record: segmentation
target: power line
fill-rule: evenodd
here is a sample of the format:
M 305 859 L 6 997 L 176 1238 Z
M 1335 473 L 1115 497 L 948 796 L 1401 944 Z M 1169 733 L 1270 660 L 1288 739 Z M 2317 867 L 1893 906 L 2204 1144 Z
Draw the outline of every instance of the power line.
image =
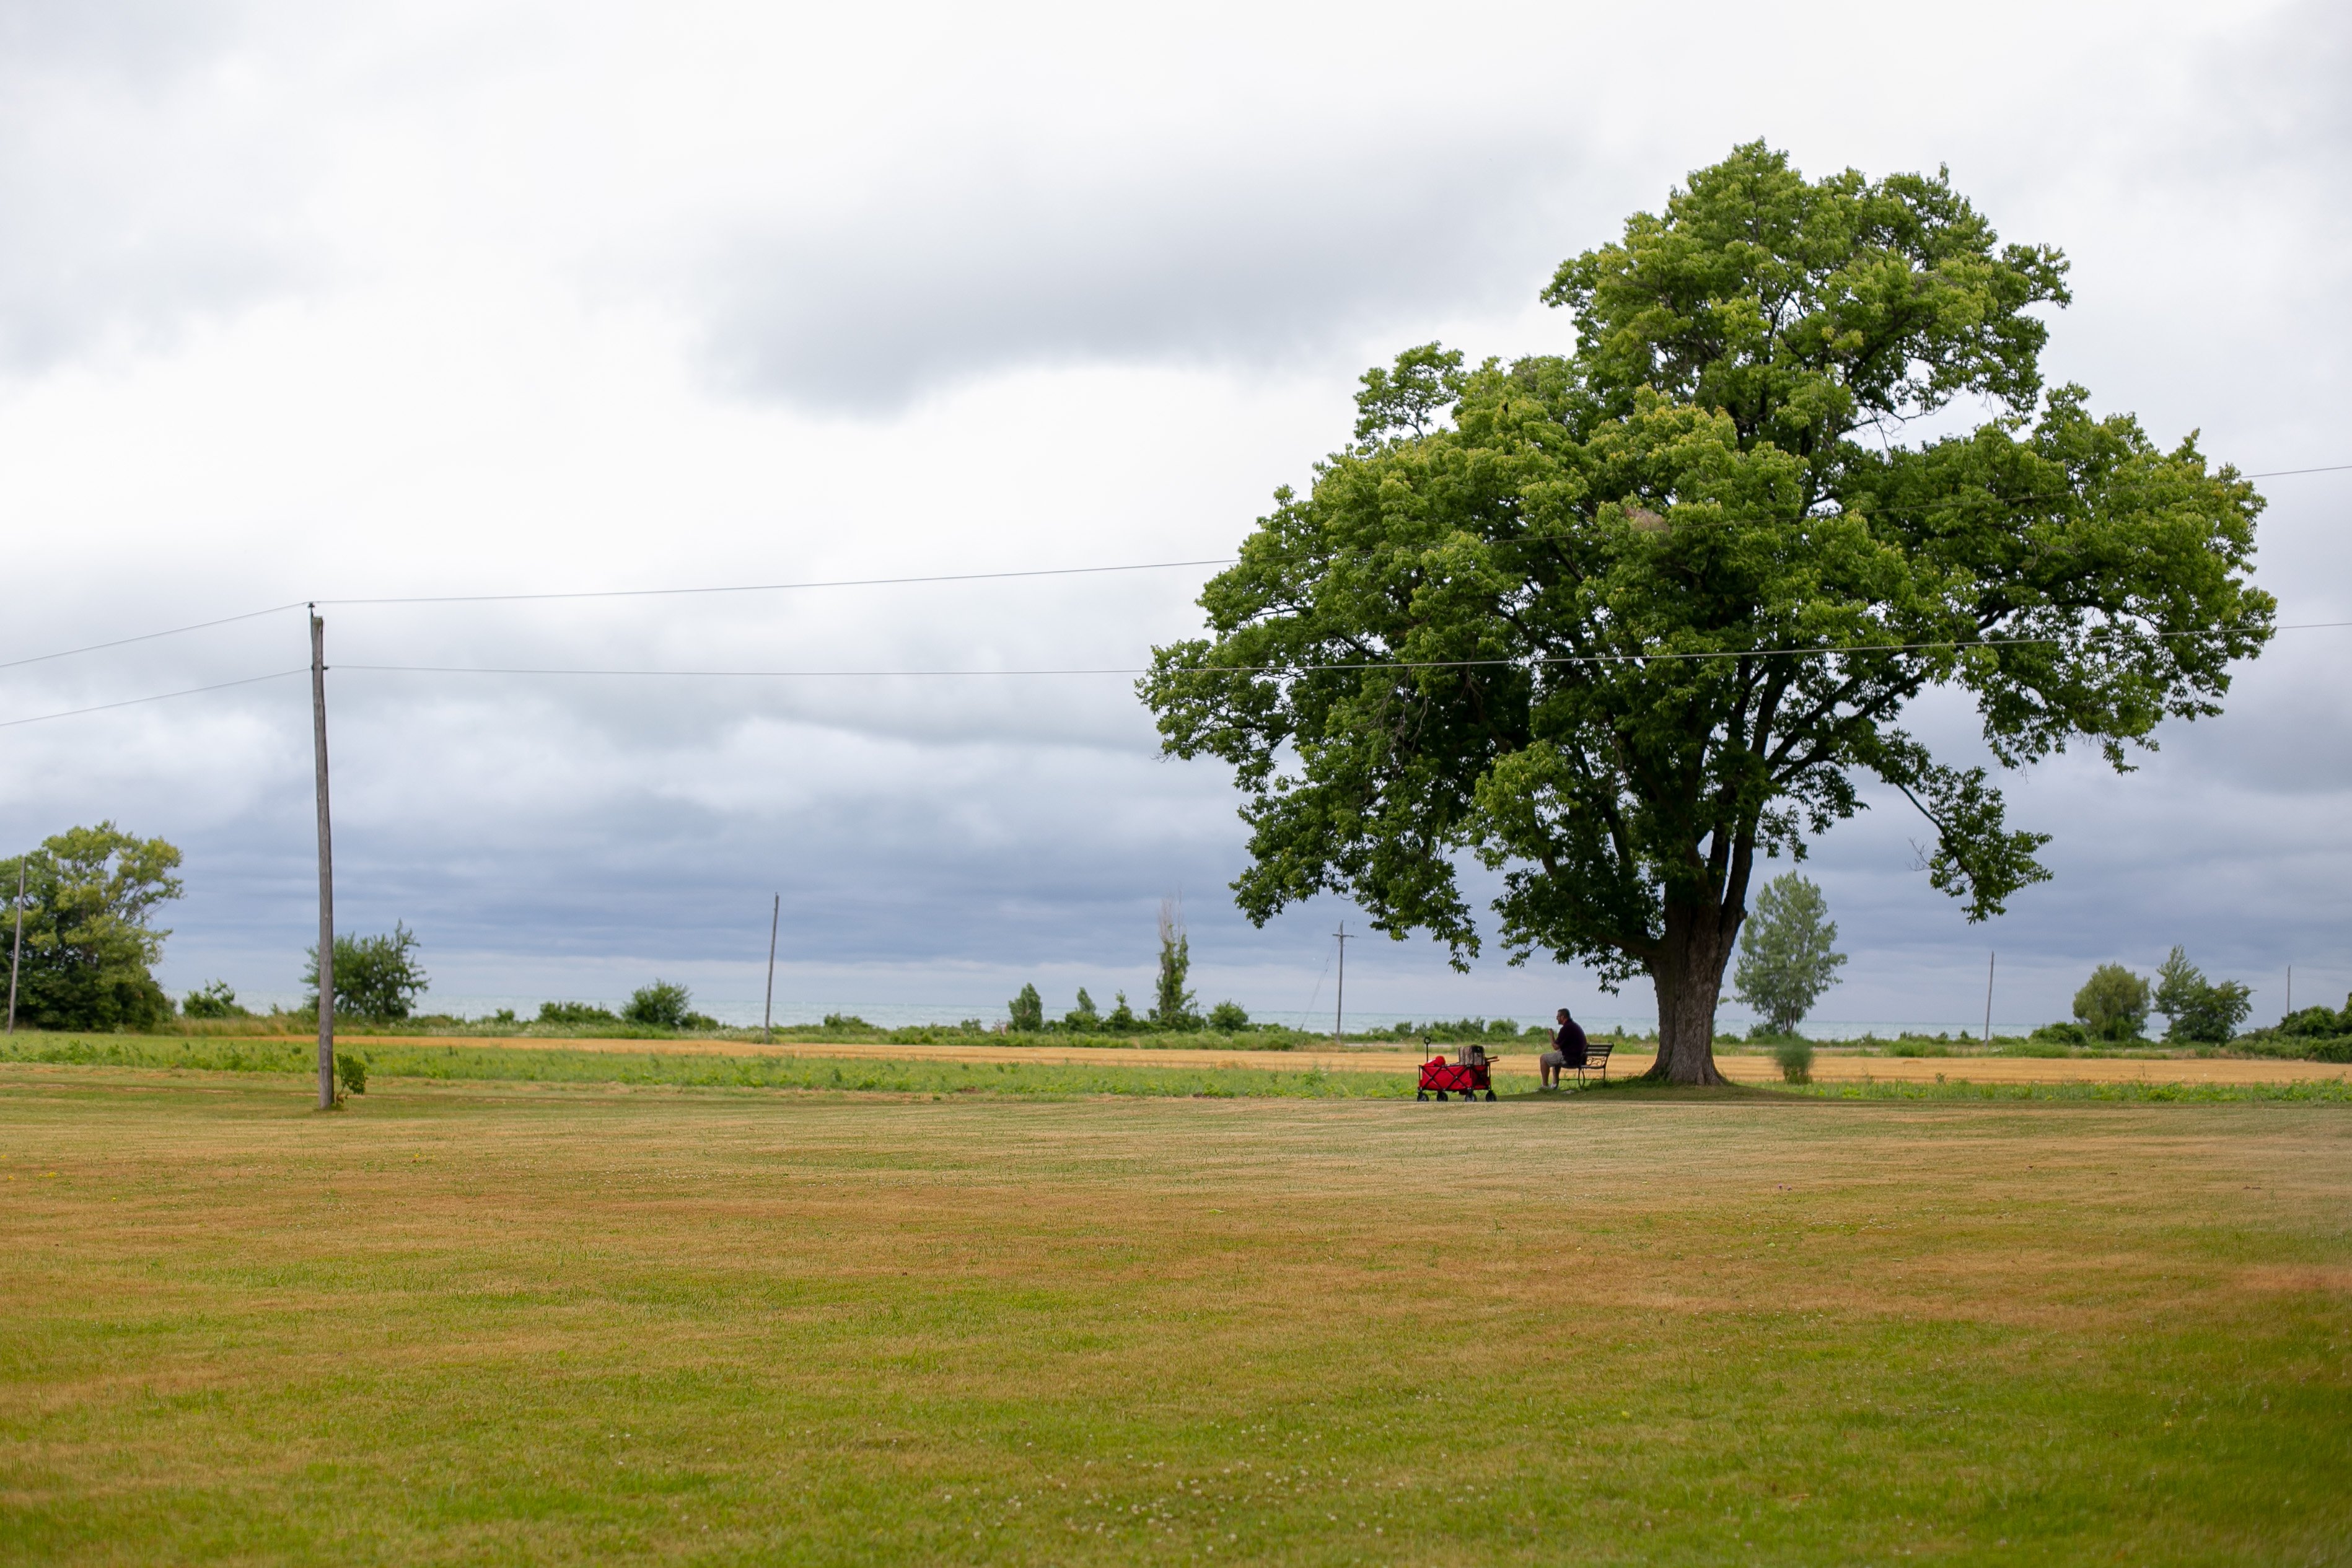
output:
M 1863 653 L 1927 652 L 1986 647 L 2055 644 L 2067 640 L 2051 636 L 1823 647 L 1644 653 L 1450 660 L 1372 660 L 1307 664 L 1193 666 L 1181 673 L 1292 675 L 1339 672 L 1648 663 L 1779 657 L 1836 657 Z M 789 670 L 688 670 L 492 666 L 425 666 L 353 664 L 331 666 L 348 672 L 623 678 L 751 678 L 755 679 L 1136 676 L 1154 673 L 1147 666 L 1042 669 Z M 0 727 L 11 727 L 237 687 L 309 672 L 307 667 L 0 722 Z M 2271 629 L 2282 632 L 2352 627 L 2352 622 L 2291 623 Z M 2158 638 L 2193 637 L 2200 632 L 2156 632 Z
M 1240 558 L 1222 557 L 1077 568 L 1035 569 L 863 579 L 645 589 L 363 597 L 300 601 L 177 627 L 0 663 L 3 670 L 205 630 L 283 612 L 304 605 L 380 606 L 412 604 L 512 602 L 694 596 L 1062 577 L 1231 565 Z M 2250 479 L 2352 471 L 2352 463 L 2245 474 L 2239 477 Z M 2072 491 L 1987 499 L 1995 506 L 2018 506 L 2041 501 L 2075 498 Z M 1538 543 L 1558 536 L 1530 535 L 1485 541 L 1495 545 Z M 1934 507 L 1976 504 L 1972 498 L 1948 497 Z M 1345 549 L 1334 554 L 1372 554 L 1377 552 Z
M 551 601 L 700 595 L 937 583 L 1102 574 L 1230 564 L 1237 558 L 1150 562 L 1077 568 L 1025 570 L 883 578 L 675 588 L 389 597 L 319 600 L 318 604 L 348 606 Z
M 648 589 L 367 597 L 300 601 L 196 623 L 0 663 L 2 670 L 205 630 L 301 608 L 304 604 L 361 606 L 443 603 L 517 602 L 686 596 L 943 583 L 1103 574 L 1235 564 L 1236 557 L 1081 567 L 880 578 Z M 2352 463 L 2245 474 L 2239 477 L 2250 479 L 2352 471 Z M 2075 498 L 2072 491 L 2008 497 L 1988 497 L 1994 505 L 2021 505 L 2040 501 Z M 1553 536 L 1532 536 L 1486 541 L 1493 544 L 1541 542 Z M 1952 497 L 1936 506 L 1973 504 L 1972 500 Z M 1374 552 L 1346 549 L 1342 554 L 1367 554 Z
M 302 607 L 302 601 L 185 626 L 131 636 L 67 650 L 0 663 L 1 670 L 181 634 L 267 616 Z
M 1302 664 L 1188 666 L 1181 674 L 1308 674 L 1330 672 L 1640 663 L 1781 657 L 1838 657 L 1854 653 L 1925 652 L 1986 647 L 2053 645 L 2070 639 L 2049 636 L 2015 637 L 1812 647 L 1544 655 L 1449 660 L 1369 660 Z M 941 678 L 1140 675 L 1154 673 L 1150 666 L 987 669 L 676 669 L 493 666 L 429 666 L 341 664 L 339 670 L 378 673 L 636 678 Z M 2352 622 L 2289 624 L 2271 629 L 2279 632 L 2352 627 Z M 2201 632 L 2152 632 L 2163 640 L 2202 635 Z
M 0 727 L 10 727 L 222 690 L 309 673 L 307 666 L 197 687 L 133 698 L 12 720 L 0 721 Z

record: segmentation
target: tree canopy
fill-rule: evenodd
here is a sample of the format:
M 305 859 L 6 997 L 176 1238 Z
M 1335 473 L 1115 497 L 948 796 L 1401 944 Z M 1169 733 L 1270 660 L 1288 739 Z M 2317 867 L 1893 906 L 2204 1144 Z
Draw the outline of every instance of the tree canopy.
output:
M 1734 978 L 1738 998 L 1762 1015 L 1765 1027 L 1775 1035 L 1791 1035 L 1821 996 L 1837 981 L 1836 970 L 1846 963 L 1845 956 L 1834 951 L 1837 925 L 1827 918 L 1827 904 L 1819 886 L 1793 871 L 1774 878 L 1760 890 L 1741 936 Z
M 36 1028 L 100 1030 L 152 1028 L 173 1016 L 173 1004 L 150 972 L 169 934 L 148 924 L 159 905 L 182 895 L 180 851 L 161 838 L 141 840 L 108 821 L 54 835 L 21 862 L 25 878 L 22 954 L 16 1008 L 17 1021 Z M 20 861 L 0 861 L 0 884 L 10 901 L 16 894 Z M 16 933 L 13 915 L 0 939 L 13 946 Z
M 1576 351 L 1476 364 L 1431 343 L 1364 377 L 1354 443 L 1318 463 L 1307 494 L 1286 488 L 1201 600 L 1212 635 L 1161 647 L 1140 686 L 1170 753 L 1232 763 L 1253 838 L 1236 900 L 1256 922 L 1318 892 L 1345 893 L 1392 936 L 1428 931 L 1465 967 L 1485 941 L 1462 878 L 1474 860 L 1500 877 L 1491 909 L 1506 952 L 1588 965 L 1609 986 L 1646 973 L 1660 998 L 1661 1077 L 1713 1082 L 1712 1023 L 1759 853 L 1799 856 L 1879 781 L 1919 809 L 1934 830 L 1928 879 L 1981 920 L 2046 873 L 2035 856 L 2046 836 L 2011 827 L 1988 767 L 1937 758 L 1900 722 L 1909 702 L 1937 685 L 1970 695 L 1992 762 L 2011 768 L 2086 741 L 2121 769 L 2163 719 L 2216 714 L 2235 661 L 2269 637 L 2273 601 L 2246 583 L 2261 498 L 2231 467 L 2211 468 L 2192 437 L 2165 449 L 2127 413 L 2095 414 L 2084 388 L 2042 386 L 2043 310 L 2069 300 L 2058 250 L 2006 243 L 1942 173 L 1808 180 L 1762 142 L 1739 147 L 1608 244 L 1564 262 L 1543 296 L 1575 319 Z

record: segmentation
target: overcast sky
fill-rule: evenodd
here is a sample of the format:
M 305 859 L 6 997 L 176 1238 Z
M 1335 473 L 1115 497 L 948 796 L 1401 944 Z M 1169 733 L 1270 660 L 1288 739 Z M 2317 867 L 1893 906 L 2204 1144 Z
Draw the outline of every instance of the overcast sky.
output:
M 297 601 L 778 582 L 1219 559 L 1349 431 L 1361 369 L 1434 337 L 1477 356 L 1566 350 L 1568 323 L 1535 300 L 1551 270 L 1740 141 L 1762 135 L 1812 173 L 1948 167 L 2007 238 L 2063 246 L 2077 303 L 2055 319 L 2047 371 L 2252 472 L 2352 463 L 2352 13 L 2333 5 L 1577 5 L 1050 7 L 0 0 L 0 662 Z M 782 894 L 780 1012 L 926 1008 L 994 1017 L 1024 977 L 1054 1009 L 1148 989 L 1158 900 L 1181 893 L 1202 995 L 1268 1013 L 1331 1006 L 1334 900 L 1253 929 L 1229 903 L 1244 839 L 1222 768 L 1162 760 L 1128 677 L 564 678 L 372 672 L 360 664 L 854 671 L 1129 668 L 1199 625 L 1195 566 L 1115 575 L 643 600 L 328 607 L 340 907 L 345 929 L 415 928 L 442 1005 L 620 996 L 659 973 L 735 1017 L 757 1011 L 772 893 Z M 1980 1017 L 1988 951 L 2001 953 L 1996 1022 L 2051 1019 L 2098 961 L 2153 968 L 2171 944 L 2255 988 L 2257 1019 L 2352 988 L 2352 629 L 2284 632 L 2210 724 L 2167 727 L 2161 752 L 2124 779 L 2077 755 L 2009 780 L 2013 821 L 2053 833 L 2054 880 L 1976 928 L 1913 867 L 1921 824 L 1883 800 L 1815 852 L 1852 961 L 1822 1019 L 1957 1024 Z M 307 686 L 289 679 L 0 731 L 0 841 L 12 847 L 103 817 L 186 852 L 162 978 L 176 992 L 219 976 L 252 998 L 290 995 L 315 926 Z M 0 719 L 296 669 L 308 658 L 300 612 L 0 672 Z M 1646 1015 L 1646 986 L 1608 998 L 1579 970 L 1486 962 L 1465 978 L 1422 938 L 1349 944 L 1351 1015 Z M 2290 624 L 2352 620 L 2352 472 L 2265 479 L 2260 573 Z M 1920 722 L 1965 754 L 1969 713 L 1940 700 Z

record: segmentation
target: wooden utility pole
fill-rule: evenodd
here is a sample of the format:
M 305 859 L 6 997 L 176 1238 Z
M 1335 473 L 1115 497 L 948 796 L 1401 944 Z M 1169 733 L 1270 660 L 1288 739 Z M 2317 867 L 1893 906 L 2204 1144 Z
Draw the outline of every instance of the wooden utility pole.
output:
M 1344 965 L 1345 943 L 1349 938 L 1343 921 L 1336 936 L 1339 944 L 1338 956 L 1338 982 L 1335 1001 L 1335 1046 L 1344 1042 Z
M 15 926 L 6 1023 L 6 1032 L 13 1036 L 17 998 L 18 974 L 21 959 L 23 924 L 23 911 L 26 885 L 26 862 L 28 856 L 19 856 L 19 881 L 15 907 Z
M 314 729 L 314 747 L 319 882 L 318 1007 L 318 1083 L 320 1110 L 331 1109 L 334 1103 L 334 933 L 328 748 L 323 651 L 323 622 L 311 604 L 310 619 Z
M 763 1006 L 763 1039 L 772 1043 L 772 993 L 778 925 L 780 921 L 781 893 L 774 895 L 774 903 L 772 908 L 772 925 L 771 945 L 768 964 L 765 1002 Z
M 1984 1042 L 1989 1048 L 1995 967 L 1997 963 L 1997 952 L 1989 953 L 1988 981 L 1984 1029 Z

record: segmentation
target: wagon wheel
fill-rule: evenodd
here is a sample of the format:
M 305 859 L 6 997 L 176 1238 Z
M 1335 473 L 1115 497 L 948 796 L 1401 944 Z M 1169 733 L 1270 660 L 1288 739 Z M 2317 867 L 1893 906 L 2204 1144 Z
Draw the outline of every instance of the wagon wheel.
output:
M 1440 1102 L 1446 1102 L 1449 1097 L 1448 1093 L 1444 1089 L 1435 1090 L 1435 1098 Z
M 1417 1090 L 1415 1098 L 1419 1101 L 1427 1101 L 1428 1095 L 1426 1092 Z
M 1489 1102 L 1495 1102 L 1496 1098 L 1496 1094 L 1495 1091 L 1490 1088 L 1486 1092 L 1485 1099 Z

